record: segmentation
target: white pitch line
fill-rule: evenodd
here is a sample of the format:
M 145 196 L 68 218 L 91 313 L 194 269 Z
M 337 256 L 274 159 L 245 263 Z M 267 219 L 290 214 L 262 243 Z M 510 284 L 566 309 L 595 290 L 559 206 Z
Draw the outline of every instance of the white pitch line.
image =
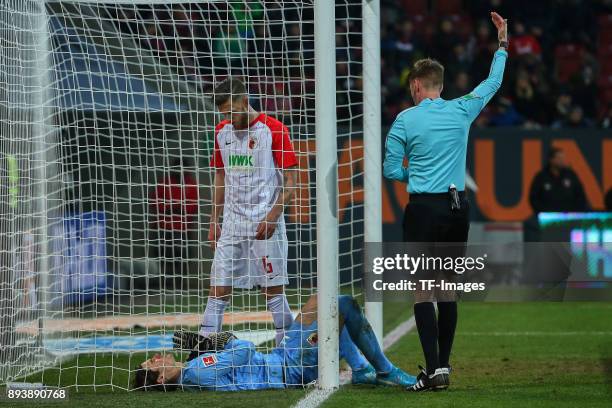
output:
M 314 408 L 318 407 L 330 397 L 332 396 L 337 389 L 326 390 L 315 388 L 293 406 L 293 408 Z M 385 351 L 396 343 L 399 339 L 405 335 L 415 327 L 415 320 L 413 315 L 411 318 L 403 322 L 390 332 L 383 338 L 383 349 Z M 351 374 L 350 370 L 341 372 L 340 377 L 340 385 L 344 385 L 349 383 L 351 379 Z
M 396 343 L 399 339 L 405 335 L 414 328 L 415 328 L 416 324 L 414 316 L 413 316 L 399 325 L 385 336 L 383 340 L 383 349 L 385 351 Z
M 294 408 L 314 408 L 318 407 L 330 397 L 337 390 L 333 389 L 320 389 L 316 388 L 310 392 L 303 398 L 294 405 Z
M 533 331 L 525 331 L 523 332 L 457 332 L 455 336 L 497 336 L 501 337 L 506 336 L 612 336 L 612 331 L 577 331 L 555 332 Z

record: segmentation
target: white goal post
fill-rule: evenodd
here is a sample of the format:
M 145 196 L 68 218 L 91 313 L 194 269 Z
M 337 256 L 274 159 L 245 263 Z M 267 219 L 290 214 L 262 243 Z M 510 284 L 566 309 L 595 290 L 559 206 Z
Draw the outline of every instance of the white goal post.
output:
M 338 387 L 338 294 L 351 294 L 365 301 L 366 314 L 378 338 L 382 340 L 382 304 L 363 299 L 362 269 L 364 241 L 382 241 L 382 166 L 380 106 L 380 0 L 192 0 L 4 0 L 0 6 L 0 328 L 0 383 L 29 380 L 39 371 L 44 383 L 47 369 L 91 371 L 98 382 L 84 385 L 131 388 L 126 379 L 134 369 L 132 357 L 166 348 L 173 329 L 198 327 L 206 304 L 212 257 L 207 237 L 212 201 L 213 172 L 209 166 L 216 125 L 221 118 L 213 103 L 213 86 L 230 75 L 245 79 L 251 105 L 283 122 L 288 127 L 298 159 L 298 183 L 294 200 L 286 211 L 289 283 L 286 289 L 293 313 L 316 291 L 319 310 L 319 387 L 328 389 Z M 272 322 L 257 291 L 233 291 L 223 326 L 269 350 Z M 186 216 L 184 205 L 164 207 L 163 182 L 177 172 L 192 178 L 198 205 Z M 161 219 L 190 220 L 194 227 L 184 227 L 184 247 L 161 236 Z M 103 363 L 108 380 L 99 380 L 97 356 L 127 353 L 126 361 Z M 73 358 L 82 353 L 83 367 Z M 151 215 L 163 207 L 166 215 Z
M 363 0 L 363 59 L 364 115 L 363 123 L 364 131 L 364 156 L 365 160 L 364 183 L 364 203 L 365 207 L 364 218 L 364 242 L 383 242 L 382 225 L 382 169 L 381 74 L 380 0 Z M 383 307 L 382 302 L 369 302 L 366 298 L 365 309 L 366 315 L 379 342 L 382 346 L 383 332 Z

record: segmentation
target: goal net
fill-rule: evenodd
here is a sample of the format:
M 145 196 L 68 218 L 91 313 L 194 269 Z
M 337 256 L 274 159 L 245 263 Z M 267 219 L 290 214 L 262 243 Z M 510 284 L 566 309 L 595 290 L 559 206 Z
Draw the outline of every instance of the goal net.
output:
M 207 301 L 213 255 L 208 238 L 214 177 L 211 159 L 214 150 L 215 126 L 223 119 L 214 105 L 213 86 L 229 76 L 241 78 L 247 86 L 249 103 L 257 110 L 281 121 L 288 129 L 298 161 L 298 180 L 294 199 L 285 211 L 289 284 L 285 287 L 293 314 L 316 292 L 316 273 L 314 37 L 313 0 L 243 1 L 7 0 L 0 3 L 0 161 L 1 165 L 0 240 L 0 382 L 27 381 L 63 386 L 110 386 L 129 390 L 130 375 L 150 353 L 172 348 L 172 332 L 179 328 L 198 331 Z M 339 291 L 360 297 L 363 236 L 363 189 L 361 0 L 336 0 L 336 55 L 336 77 L 325 80 L 337 84 L 338 150 Z M 263 295 L 257 290 L 234 290 L 223 321 L 225 329 L 252 341 L 264 352 L 274 346 L 274 326 Z

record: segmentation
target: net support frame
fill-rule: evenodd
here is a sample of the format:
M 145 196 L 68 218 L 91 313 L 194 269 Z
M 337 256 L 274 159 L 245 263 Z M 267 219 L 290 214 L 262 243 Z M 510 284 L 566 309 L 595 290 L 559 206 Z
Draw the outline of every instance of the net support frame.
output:
M 363 36 L 363 61 L 364 123 L 364 236 L 365 242 L 382 242 L 382 167 L 381 112 L 381 79 L 380 28 L 380 0 L 363 0 L 362 6 Z M 365 310 L 366 316 L 380 344 L 382 344 L 383 334 L 383 302 L 370 302 L 365 298 Z
M 338 250 L 337 186 L 338 174 L 336 99 L 336 61 L 335 48 L 329 45 L 335 43 L 335 9 L 325 0 L 315 0 L 314 5 L 315 71 L 315 110 L 316 154 L 316 202 L 317 270 L 318 332 L 318 388 L 323 389 L 333 389 L 339 387 L 339 352 L 338 297 L 339 279 Z
M 41 259 L 38 267 L 39 285 L 44 288 L 48 288 L 49 258 L 48 242 L 49 236 L 48 182 L 49 178 L 47 153 L 49 148 L 48 140 L 51 128 L 46 118 L 50 118 L 47 103 L 49 99 L 50 80 L 50 57 L 51 47 L 48 32 L 48 18 L 45 5 L 45 0 L 40 0 L 37 4 L 39 8 L 38 12 L 35 16 L 36 22 L 33 26 L 37 28 L 35 34 L 37 38 L 36 49 L 36 63 L 34 79 L 37 83 L 35 89 L 39 89 L 35 96 L 35 104 L 41 108 L 34 111 L 41 117 L 34 121 L 35 125 L 33 134 L 35 142 L 34 151 L 36 160 L 41 164 L 35 167 L 37 173 L 35 178 L 38 182 L 35 192 L 37 200 L 39 218 L 37 235 L 39 236 Z M 39 295 L 38 319 L 39 323 L 39 344 L 42 345 L 42 320 L 45 318 L 48 304 L 47 293 L 43 289 Z

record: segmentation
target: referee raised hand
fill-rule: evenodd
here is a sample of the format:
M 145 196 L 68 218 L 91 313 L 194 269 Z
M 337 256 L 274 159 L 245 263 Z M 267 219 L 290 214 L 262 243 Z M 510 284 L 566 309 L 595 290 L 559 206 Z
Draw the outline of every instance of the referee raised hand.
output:
M 400 113 L 389 131 L 386 142 L 386 153 L 383 167 L 384 177 L 409 183 L 407 189 L 410 194 L 410 201 L 405 210 L 403 229 L 403 241 L 427 243 L 444 242 L 467 242 L 469 228 L 468 203 L 464 192 L 468 133 L 471 124 L 501 86 L 508 49 L 507 22 L 498 14 L 492 11 L 491 18 L 498 31 L 499 48 L 494 54 L 489 76 L 470 93 L 457 99 L 445 100 L 440 97 L 443 88 L 444 68 L 439 62 L 431 59 L 423 59 L 416 62 L 409 75 L 410 90 L 415 106 Z M 419 391 L 448 388 L 449 383 L 450 366 L 449 362 L 457 320 L 457 292 L 435 289 L 417 291 L 415 295 L 414 314 L 426 364 L 411 391 Z M 454 273 L 438 272 L 437 278 L 452 282 Z M 408 157 L 409 169 L 403 166 L 404 157 Z M 438 306 L 438 317 L 435 313 L 434 301 Z

